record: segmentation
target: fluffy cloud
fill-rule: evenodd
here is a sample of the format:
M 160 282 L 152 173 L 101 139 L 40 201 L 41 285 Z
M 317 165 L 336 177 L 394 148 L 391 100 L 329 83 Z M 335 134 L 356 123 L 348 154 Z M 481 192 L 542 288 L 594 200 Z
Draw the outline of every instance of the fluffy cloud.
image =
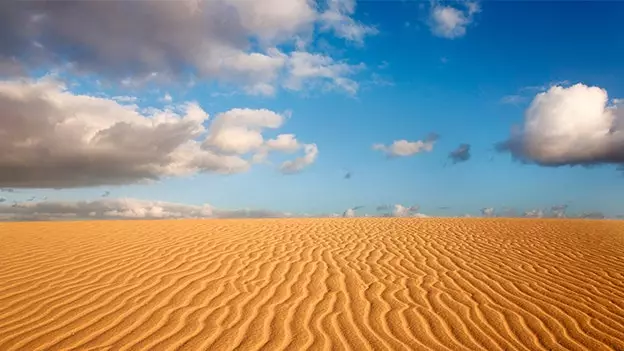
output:
M 554 86 L 545 92 L 537 94 L 526 111 L 523 126 L 513 131 L 509 139 L 496 145 L 499 151 L 510 152 L 512 156 L 524 162 L 533 162 L 543 166 L 614 164 L 624 163 L 624 109 L 615 101 L 610 104 L 607 93 L 604 89 L 578 84 L 568 87 Z
M 428 23 L 431 31 L 434 35 L 445 38 L 452 39 L 464 36 L 466 33 L 466 28 L 474 21 L 474 15 L 481 11 L 477 2 L 467 2 L 463 4 L 465 8 L 461 9 L 451 6 L 446 6 L 438 4 L 434 4 L 431 8 Z
M 491 207 L 487 208 L 482 208 L 480 211 L 482 215 L 482 216 L 487 217 L 494 217 L 495 215 L 495 209 Z
M 149 81 L 166 81 L 189 74 L 229 84 L 236 84 L 249 94 L 272 95 L 284 80 L 289 88 L 301 88 L 307 80 L 324 80 L 326 84 L 352 92 L 357 89 L 357 84 L 347 77 L 353 72 L 348 64 L 334 62 L 330 57 L 299 52 L 282 52 L 276 47 L 293 42 L 293 38 L 313 35 L 315 24 L 345 39 L 361 42 L 365 35 L 372 34 L 374 30 L 351 19 L 356 7 L 353 0 L 329 0 L 327 11 L 320 13 L 314 0 L 258 0 L 254 1 L 228 0 L 217 1 L 205 0 L 147 1 L 83 1 L 70 4 L 63 2 L 25 2 L 3 1 L 0 5 L 0 74 L 20 74 L 31 68 L 56 67 L 69 63 L 72 69 L 82 72 L 94 72 L 114 81 L 122 80 L 128 85 L 140 84 Z M 316 69 L 302 78 L 300 66 L 312 58 Z
M 469 160 L 471 156 L 470 151 L 470 145 L 468 144 L 460 144 L 456 149 L 449 153 L 449 157 L 452 161 L 454 163 L 464 162 Z
M 402 140 L 395 140 L 392 144 L 388 145 L 377 143 L 373 145 L 372 149 L 384 152 L 389 157 L 400 157 L 411 156 L 418 153 L 432 151 L 435 143 L 439 137 L 437 134 L 432 133 L 423 140 L 412 141 Z
M 417 205 L 408 207 L 406 207 L 400 204 L 395 204 L 393 209 L 392 210 L 392 216 L 397 217 L 411 217 L 417 215 L 415 216 L 421 215 L 416 212 L 421 208 Z
M 350 208 L 344 211 L 342 215 L 342 217 L 349 218 L 355 217 L 356 215 L 356 211 L 364 207 L 365 206 L 355 206 L 357 207 Z
M 421 206 L 416 205 L 407 207 L 400 204 L 393 205 L 381 205 L 376 207 L 376 211 L 390 211 L 384 214 L 385 217 L 415 217 L 424 218 L 429 216 L 418 212 Z
M 284 118 L 280 114 L 267 110 L 235 109 L 219 114 L 205 131 L 209 115 L 197 104 L 190 102 L 168 109 L 140 109 L 135 105 L 122 104 L 112 99 L 73 94 L 60 82 L 51 78 L 45 78 L 37 81 L 17 80 L 0 82 L 0 186 L 11 187 L 65 188 L 111 184 L 125 184 L 159 179 L 163 177 L 188 175 L 200 172 L 213 172 L 225 174 L 243 172 L 250 168 L 250 161 L 244 154 L 261 149 L 265 144 L 261 131 L 265 128 L 277 129 L 282 125 Z M 314 161 L 318 152 L 315 144 L 312 149 L 306 145 L 306 156 L 294 160 L 288 168 L 299 171 Z M 284 149 L 285 137 L 279 138 L 268 151 Z M 295 143 L 294 136 L 285 138 Z
M 206 148 L 213 148 L 221 152 L 240 155 L 248 153 L 261 147 L 264 142 L 262 132 L 264 128 L 275 129 L 281 127 L 284 121 L 283 116 L 272 111 L 264 109 L 258 110 L 236 108 L 216 116 L 210 126 L 208 135 L 202 146 Z
M 159 201 L 154 201 L 125 198 L 111 199 L 107 198 L 90 201 L 54 201 L 32 202 L 19 202 L 9 205 L 0 204 L 0 219 L 7 220 L 49 220 L 74 218 L 75 219 L 161 219 L 184 218 L 239 218 L 262 217 L 289 217 L 291 214 L 262 210 L 231 210 L 217 209 L 207 204 L 201 206 Z

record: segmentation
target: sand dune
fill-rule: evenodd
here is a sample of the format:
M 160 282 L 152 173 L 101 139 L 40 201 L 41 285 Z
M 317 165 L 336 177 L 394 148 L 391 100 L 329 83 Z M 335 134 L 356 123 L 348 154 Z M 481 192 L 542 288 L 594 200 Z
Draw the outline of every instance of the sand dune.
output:
M 624 350 L 624 223 L 619 221 L 499 219 L 311 219 L 124 221 L 0 223 L 0 350 L 350 350 Z

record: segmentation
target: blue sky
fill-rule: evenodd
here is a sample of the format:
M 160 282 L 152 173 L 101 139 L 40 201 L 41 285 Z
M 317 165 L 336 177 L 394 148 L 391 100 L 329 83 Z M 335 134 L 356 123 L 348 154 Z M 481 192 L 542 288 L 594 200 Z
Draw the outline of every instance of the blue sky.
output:
M 62 50 L 87 44 L 72 42 L 73 36 L 47 43 L 45 35 L 37 38 L 39 44 L 58 56 L 76 59 L 78 70 L 66 69 L 68 60 L 51 60 L 45 65 L 28 62 L 25 67 L 30 80 L 52 75 L 67 84 L 70 94 L 95 96 L 112 100 L 113 96 L 134 96 L 136 107 L 165 109 L 167 105 L 195 101 L 211 118 L 236 108 L 265 109 L 287 116 L 280 128 L 263 131 L 264 141 L 284 133 L 294 133 L 301 146 L 294 153 L 269 155 L 272 164 L 254 164 L 248 170 L 231 174 L 197 172 L 182 176 L 163 176 L 156 184 L 101 184 L 56 190 L 30 184 L 22 190 L 18 182 L 8 179 L 2 184 L 17 191 L 0 194 L 9 201 L 23 202 L 35 195 L 41 201 L 97 201 L 108 190 L 111 198 L 127 198 L 195 205 L 209 204 L 220 209 L 246 208 L 315 215 L 338 213 L 359 205 L 358 214 L 378 214 L 377 205 L 420 205 L 418 212 L 428 215 L 480 215 L 483 207 L 514 208 L 521 212 L 569 203 L 569 212 L 602 212 L 610 216 L 624 214 L 624 178 L 616 168 L 623 158 L 610 151 L 583 153 L 573 146 L 551 153 L 538 148 L 543 126 L 566 134 L 566 140 L 578 140 L 573 126 L 597 117 L 576 113 L 595 103 L 589 87 L 597 87 L 608 93 L 608 105 L 618 106 L 613 100 L 624 96 L 624 44 L 618 22 L 624 15 L 624 4 L 616 2 L 495 2 L 335 1 L 331 15 L 342 16 L 340 23 L 322 19 L 314 21 L 314 29 L 291 30 L 275 46 L 294 68 L 294 51 L 321 55 L 328 60 L 318 66 L 314 76 L 296 76 L 303 85 L 295 87 L 293 70 L 274 79 L 227 66 L 233 75 L 227 78 L 221 65 L 218 73 L 196 74 L 191 85 L 187 75 L 178 72 L 164 81 L 124 85 L 123 77 L 145 73 L 124 66 L 123 75 L 96 50 L 87 55 Z M 512 126 L 524 124 L 527 109 L 539 92 L 553 98 L 536 107 L 541 127 L 523 135 L 522 148 L 506 152 L 494 151 L 495 144 L 510 139 Z M 389 145 L 398 140 L 424 141 L 430 132 L 440 134 L 429 149 L 391 158 L 372 148 L 375 143 Z M 315 143 L 319 152 L 312 162 L 292 175 L 279 172 L 279 163 L 303 156 L 305 144 Z M 470 159 L 453 164 L 447 156 L 462 143 L 470 144 Z M 258 38 L 246 37 L 252 44 L 242 51 L 274 55 Z M 343 71 L 336 67 L 332 77 L 323 76 L 328 61 L 350 65 Z M 249 86 L 260 83 L 271 85 L 271 93 L 251 93 Z M 602 150 L 599 143 L 581 141 L 586 150 Z M 295 46 L 295 34 L 307 42 L 304 48 Z M 0 163 L 0 171 L 11 173 L 10 163 Z M 604 109 L 617 119 L 622 111 Z M 513 160 L 512 155 L 528 160 L 528 165 Z M 573 115 L 558 118 L 562 108 Z M 437 21 L 434 11 L 447 11 Z M 15 82 L 15 76 L 6 75 L 5 82 Z M 192 73 L 198 67 L 182 66 Z M 25 51 L 16 51 L 12 57 L 19 57 Z M 624 145 L 614 137 L 613 145 Z M 97 68 L 109 63 L 106 71 Z M 162 101 L 166 93 L 171 101 Z

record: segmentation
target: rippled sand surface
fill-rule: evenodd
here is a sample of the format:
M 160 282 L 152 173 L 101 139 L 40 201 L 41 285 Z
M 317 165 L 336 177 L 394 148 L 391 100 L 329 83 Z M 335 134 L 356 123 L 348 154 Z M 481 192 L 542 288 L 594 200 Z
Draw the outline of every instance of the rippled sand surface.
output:
M 358 219 L 300 219 L 53 222 L 0 224 L 0 350 L 342 350 L 624 350 L 624 221 L 497 219 L 424 219 L 362 218 Z

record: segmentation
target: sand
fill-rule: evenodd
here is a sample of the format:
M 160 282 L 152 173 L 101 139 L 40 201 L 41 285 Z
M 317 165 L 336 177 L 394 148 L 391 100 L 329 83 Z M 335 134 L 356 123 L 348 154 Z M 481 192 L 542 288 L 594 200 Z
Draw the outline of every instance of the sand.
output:
M 624 350 L 624 221 L 533 219 L 430 219 L 363 218 L 357 219 L 302 219 L 114 221 L 0 223 L 0 350 L 341 350 Z

